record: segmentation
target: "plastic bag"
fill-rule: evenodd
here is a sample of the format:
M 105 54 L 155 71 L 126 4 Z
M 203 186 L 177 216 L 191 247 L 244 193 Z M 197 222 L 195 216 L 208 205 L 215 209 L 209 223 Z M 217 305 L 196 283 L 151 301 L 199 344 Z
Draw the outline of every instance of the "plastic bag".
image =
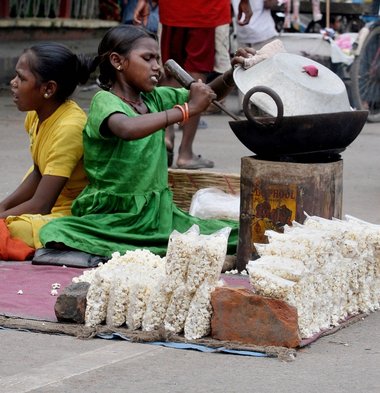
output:
M 226 227 L 209 235 L 199 235 L 196 243 L 199 245 L 193 249 L 197 250 L 190 256 L 192 258 L 188 265 L 187 271 L 186 284 L 189 290 L 194 293 L 204 280 L 206 280 L 215 286 L 220 276 L 227 251 L 227 244 L 231 229 L 230 227 Z
M 238 221 L 240 212 L 240 195 L 235 195 L 229 194 L 217 188 L 210 187 L 198 190 L 193 196 L 189 210 L 189 214 L 196 217 L 204 219 L 229 219 Z
M 167 280 L 165 290 L 172 291 L 164 320 L 164 325 L 165 329 L 175 333 L 179 333 L 183 330 L 192 300 L 200 287 L 207 284 L 207 288 L 213 288 L 217 285 L 226 255 L 228 238 L 231 231 L 230 227 L 223 228 L 211 234 L 207 235 L 199 234 L 199 226 L 193 225 L 188 231 L 182 234 L 174 230 L 170 236 L 166 260 L 166 268 Z M 198 292 L 196 303 L 192 305 L 201 304 L 203 308 L 197 313 L 193 309 L 188 328 L 191 336 L 198 334 L 207 333 L 210 322 L 206 319 L 210 317 L 208 309 L 210 306 L 210 293 L 204 290 Z M 202 330 L 193 331 L 192 324 L 199 319 L 203 325 Z

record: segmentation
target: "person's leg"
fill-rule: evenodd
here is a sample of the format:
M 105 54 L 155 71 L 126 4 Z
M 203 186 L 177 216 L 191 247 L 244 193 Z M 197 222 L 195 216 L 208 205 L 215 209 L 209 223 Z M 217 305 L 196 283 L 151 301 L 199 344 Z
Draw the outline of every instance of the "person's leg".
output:
M 171 167 L 173 163 L 174 159 L 174 153 L 175 135 L 174 126 L 172 125 L 168 126 L 165 130 L 165 142 L 168 158 L 168 167 Z
M 183 133 L 181 143 L 179 147 L 178 154 L 177 165 L 178 167 L 185 166 L 193 160 L 197 158 L 194 154 L 192 148 L 195 137 L 197 130 L 200 118 L 200 113 L 199 115 L 191 117 L 187 122 L 183 124 L 182 129 Z M 206 80 L 206 75 L 202 73 L 192 72 L 188 73 L 196 80 L 202 80 L 204 83 Z M 208 165 L 211 165 L 211 161 L 209 161 Z
M 182 127 L 182 139 L 178 151 L 178 156 L 176 164 L 178 168 L 188 169 L 211 168 L 215 165 L 213 162 L 193 153 L 193 144 L 198 127 L 200 115 L 192 116 Z M 166 128 L 165 139 L 168 155 L 168 162 L 173 159 L 173 154 L 175 138 L 175 133 L 174 126 L 170 126 Z M 190 72 L 188 73 L 196 80 L 200 79 L 205 82 L 206 77 L 205 74 Z M 165 84 L 171 86 L 178 86 L 172 77 L 166 80 Z
M 183 38 L 184 30 L 169 26 L 160 24 L 159 26 L 158 33 L 161 55 L 162 64 L 163 66 L 168 59 L 173 59 L 179 63 L 183 63 L 183 59 L 180 52 L 174 54 L 171 42 L 176 49 Z M 173 125 L 166 127 L 165 134 L 165 141 L 168 157 L 168 167 L 171 167 L 174 159 L 175 134 Z M 176 80 L 166 73 L 163 74 L 159 85 L 176 87 L 180 87 Z
M 205 82 L 207 73 L 213 69 L 215 40 L 214 35 L 214 29 L 199 29 L 177 28 L 163 25 L 161 37 L 161 52 L 163 64 L 167 59 L 173 59 L 188 72 L 196 80 L 200 79 Z M 181 144 L 178 151 L 177 166 L 180 168 L 189 168 L 193 169 L 204 168 L 210 168 L 214 166 L 213 162 L 193 153 L 193 144 L 200 117 L 200 115 L 191 117 L 183 126 L 182 129 L 183 134 Z M 173 127 L 168 127 L 165 138 L 168 152 L 172 151 L 174 144 L 174 131 Z M 178 82 L 167 74 L 160 84 L 168 86 L 179 87 Z
M 199 28 L 189 28 L 188 31 L 186 44 L 185 48 L 186 52 L 186 59 L 184 63 L 184 67 L 195 80 L 201 80 L 205 82 L 208 73 L 213 71 L 215 58 L 215 29 Z M 178 153 L 177 166 L 180 168 L 189 168 L 193 169 L 204 168 L 213 168 L 214 162 L 203 158 L 199 155 L 194 154 L 193 149 L 193 144 L 200 118 L 200 114 L 189 119 L 183 126 L 183 134 L 181 144 Z
M 216 26 L 215 33 L 215 58 L 213 72 L 209 74 L 207 78 L 207 82 L 217 77 L 227 71 L 231 68 L 230 47 L 230 25 L 228 24 Z M 211 103 L 207 110 L 202 113 L 207 114 L 213 114 L 222 112 L 219 108 Z M 224 99 L 220 101 L 223 103 Z
M 222 74 L 227 71 L 231 68 L 230 47 L 230 27 L 229 23 L 224 25 L 216 26 L 215 33 L 215 60 L 214 67 L 213 71 L 219 74 Z
M 168 59 L 173 59 L 179 64 L 183 65 L 184 59 L 181 48 L 181 44 L 185 39 L 185 29 L 164 25 L 160 24 L 159 35 L 161 55 L 163 66 Z M 165 133 L 165 140 L 168 156 L 168 166 L 171 167 L 174 159 L 175 133 L 174 126 L 172 125 L 166 128 Z M 176 80 L 166 73 L 164 73 L 160 81 L 160 85 L 176 87 L 181 87 Z

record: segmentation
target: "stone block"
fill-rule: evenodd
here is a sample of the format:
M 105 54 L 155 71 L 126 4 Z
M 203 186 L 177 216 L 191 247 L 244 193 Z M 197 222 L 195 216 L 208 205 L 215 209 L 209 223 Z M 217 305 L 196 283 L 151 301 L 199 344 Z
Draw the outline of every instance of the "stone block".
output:
M 85 320 L 86 302 L 86 298 L 87 294 L 90 284 L 86 282 L 81 282 L 79 283 L 73 283 L 64 289 L 60 295 L 59 295 L 55 304 L 55 314 L 58 321 L 63 322 L 74 322 L 82 324 Z
M 278 346 L 292 348 L 299 346 L 301 339 L 299 332 L 297 310 L 296 308 L 281 300 L 260 296 L 245 288 L 218 287 L 212 294 L 211 300 L 213 309 L 213 315 L 211 321 L 211 335 L 214 339 L 237 342 L 262 346 Z

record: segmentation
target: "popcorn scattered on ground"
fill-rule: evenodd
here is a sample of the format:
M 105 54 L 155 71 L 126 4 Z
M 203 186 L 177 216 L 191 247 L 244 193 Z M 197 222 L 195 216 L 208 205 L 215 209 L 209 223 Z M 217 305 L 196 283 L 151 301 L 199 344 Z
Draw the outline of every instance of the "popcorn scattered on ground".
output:
M 231 269 L 233 270 L 225 271 L 225 274 L 231 274 L 236 275 L 234 274 L 239 274 L 239 271 L 236 269 Z

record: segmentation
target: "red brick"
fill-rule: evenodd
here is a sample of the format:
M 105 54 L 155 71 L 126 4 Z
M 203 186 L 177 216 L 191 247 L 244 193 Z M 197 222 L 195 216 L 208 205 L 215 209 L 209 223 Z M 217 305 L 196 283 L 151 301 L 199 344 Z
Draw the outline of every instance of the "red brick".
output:
M 218 287 L 212 294 L 211 300 L 213 309 L 213 314 L 211 322 L 211 334 L 214 339 L 264 346 L 279 346 L 293 348 L 299 346 L 301 340 L 299 332 L 297 311 L 296 308 L 283 301 L 257 295 L 248 289 L 240 288 Z

